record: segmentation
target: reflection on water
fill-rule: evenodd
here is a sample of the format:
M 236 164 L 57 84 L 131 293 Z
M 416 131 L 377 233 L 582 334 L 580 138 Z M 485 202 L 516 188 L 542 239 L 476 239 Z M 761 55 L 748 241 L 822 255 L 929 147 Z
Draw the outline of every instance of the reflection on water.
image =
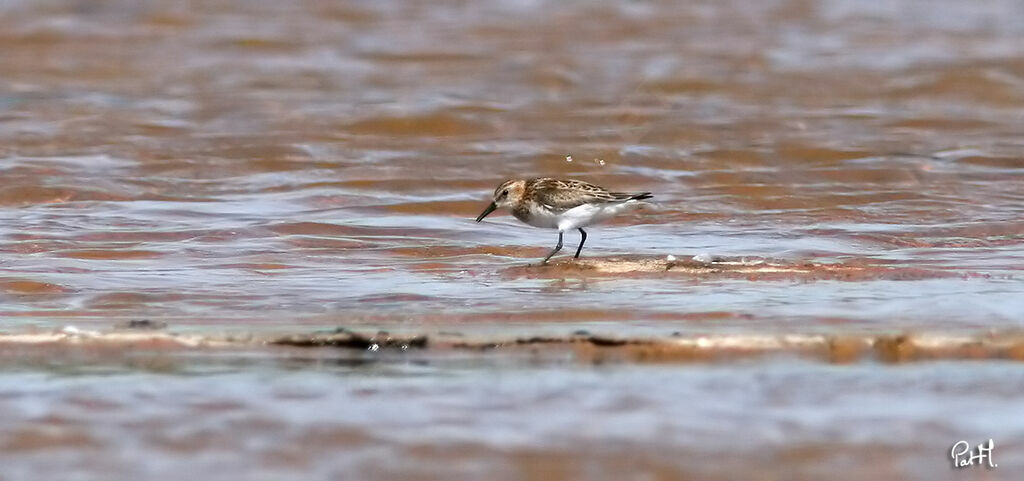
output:
M 140 318 L 167 322 L 176 330 L 249 332 L 343 325 L 369 329 L 522 328 L 638 333 L 795 332 L 1016 329 L 1024 317 L 1024 159 L 1024 27 L 1018 2 L 800 0 L 579 2 L 532 0 L 470 2 L 177 1 L 38 2 L 0 1 L 0 302 L 0 332 L 70 324 L 97 328 Z M 196 394 L 220 414 L 238 409 L 242 420 L 169 422 L 196 414 L 185 400 L 209 381 L 131 379 L 145 384 L 85 403 L 133 408 L 96 425 L 60 416 L 79 388 L 51 394 L 42 373 L 0 377 L 0 385 L 36 385 L 36 395 L 0 388 L 7 423 L 48 418 L 56 425 L 0 441 L 51 460 L 51 440 L 75 453 L 121 451 L 127 445 L 187 452 L 195 442 L 239 424 L 254 444 L 212 437 L 221 449 L 271 453 L 276 466 L 321 469 L 322 478 L 347 467 L 310 461 L 307 453 L 269 447 L 283 429 L 293 439 L 328 439 L 327 446 L 367 445 L 368 427 L 319 430 L 267 392 L 241 396 L 260 382 L 241 374 L 225 400 Z M 942 272 L 938 277 L 839 280 L 589 276 L 585 273 L 509 275 L 550 250 L 554 235 L 499 216 L 473 223 L 494 185 L 505 177 L 537 175 L 576 177 L 617 189 L 655 192 L 655 206 L 592 229 L 586 255 L 763 257 L 794 265 L 813 262 Z M 583 452 L 498 454 L 485 442 L 455 460 L 550 466 L 523 478 L 590 476 L 570 467 L 590 459 Z M 711 413 L 689 414 L 649 385 L 622 379 L 615 389 L 650 391 L 652 397 L 611 401 L 660 405 L 670 438 Z M 619 423 L 585 408 L 567 427 L 567 446 L 621 433 Z M 469 393 L 451 410 L 440 389 L 430 388 L 428 416 L 388 432 L 441 425 L 438 416 L 487 403 Z M 505 413 L 506 431 L 533 443 L 550 433 Z M 344 402 L 371 408 L 345 389 L 324 394 L 318 413 Z M 823 436 L 827 447 L 875 456 L 861 441 Z M 574 384 L 539 395 L 585 399 L 588 372 Z M 789 438 L 786 421 L 769 421 L 761 444 Z M 121 439 L 141 423 L 162 434 L 139 444 Z M 818 447 L 785 446 L 782 454 L 813 464 Z M 179 393 L 150 418 L 145 408 L 164 389 Z M 489 418 L 453 418 L 455 439 Z M 44 463 L 29 460 L 4 476 L 23 480 Z M 765 390 L 814 382 L 799 376 L 765 381 Z M 411 444 L 400 451 L 422 461 L 434 451 Z M 732 418 L 749 407 L 736 386 Z M 94 392 L 90 379 L 59 382 Z M 657 432 L 655 420 L 641 410 L 640 425 Z M 813 418 L 860 411 L 847 405 Z M 283 408 L 273 423 L 255 413 Z M 874 383 L 880 404 L 893 399 Z M 689 384 L 689 372 L 666 381 Z M 102 455 L 88 465 L 102 473 Z M 957 435 L 961 426 L 933 427 Z M 924 452 L 900 445 L 906 457 Z M 62 458 L 50 467 L 80 462 Z

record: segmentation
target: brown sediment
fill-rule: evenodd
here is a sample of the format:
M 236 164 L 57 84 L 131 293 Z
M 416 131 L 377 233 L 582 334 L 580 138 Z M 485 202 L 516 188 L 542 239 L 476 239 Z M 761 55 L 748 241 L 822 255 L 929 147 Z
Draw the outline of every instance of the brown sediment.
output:
M 957 160 L 959 162 L 980 166 L 1013 169 L 1024 167 L 1024 159 L 1013 157 L 976 156 L 965 156 Z
M 122 260 L 145 259 L 151 259 L 161 257 L 165 254 L 156 251 L 142 250 L 102 249 L 90 249 L 86 250 L 76 250 L 59 252 L 54 255 L 61 257 L 95 260 Z
M 927 130 L 961 130 L 982 129 L 992 126 L 991 122 L 981 120 L 967 119 L 931 118 L 912 118 L 891 123 L 888 127 L 897 128 L 909 128 Z
M 11 294 L 56 294 L 65 292 L 69 289 L 56 284 L 31 280 L 29 279 L 8 278 L 6 279 L 0 279 L 0 292 Z
M 816 164 L 838 164 L 845 160 L 868 157 L 873 154 L 867 151 L 849 150 L 841 150 L 819 147 L 810 147 L 803 143 L 795 142 L 786 142 L 781 144 L 776 148 L 778 153 L 799 162 L 808 162 Z
M 99 447 L 103 444 L 85 430 L 72 426 L 65 426 L 61 429 L 54 429 L 44 430 L 25 427 L 6 433 L 5 440 L 0 443 L 0 448 L 6 452 L 31 452 L 43 449 L 61 448 L 66 449 L 86 449 Z M 55 425 L 60 424 L 60 422 L 50 422 Z
M 477 122 L 467 118 L 446 113 L 434 113 L 419 115 L 407 115 L 399 117 L 379 116 L 368 118 L 351 123 L 347 127 L 348 131 L 356 134 L 398 136 L 453 136 L 477 134 L 484 133 L 490 130 L 485 123 Z
M 933 360 L 974 360 L 991 359 L 1024 360 L 1024 338 L 1018 335 L 1005 338 L 989 336 L 957 338 L 947 338 L 905 335 L 881 336 L 873 340 L 872 347 L 877 357 L 884 362 L 894 363 Z
M 354 249 L 377 247 L 379 244 L 356 239 L 340 238 L 306 237 L 293 237 L 286 240 L 289 245 L 300 249 L 335 250 L 343 251 Z
M 841 336 L 836 336 L 830 337 L 826 346 L 824 346 L 826 358 L 830 362 L 836 364 L 845 364 L 852 363 L 864 358 L 865 354 L 870 347 L 869 341 L 855 336 Z
M 982 275 L 929 268 L 876 266 L 852 260 L 841 263 L 827 263 L 783 261 L 752 257 L 736 258 L 716 258 L 710 262 L 702 262 L 686 256 L 676 260 L 664 257 L 621 256 L 615 257 L 568 259 L 555 260 L 546 265 L 536 264 L 505 269 L 504 274 L 511 277 L 550 278 L 567 276 L 662 277 L 730 278 L 756 281 L 817 280 L 866 281 L 873 280 L 914 280 Z
M 454 342 L 449 346 L 461 349 L 487 350 L 514 349 L 526 347 L 570 348 L 578 360 L 586 362 L 648 362 L 661 363 L 694 362 L 718 362 L 774 355 L 794 355 L 807 359 L 837 364 L 846 364 L 873 360 L 888 364 L 934 360 L 968 360 L 997 359 L 1024 361 L 1024 334 L 1014 333 L 998 336 L 984 335 L 975 337 L 919 334 L 885 335 L 728 335 L 660 338 L 619 338 L 612 336 L 582 335 L 562 337 L 546 336 L 520 338 L 507 342 Z
M 126 200 L 126 197 L 116 195 L 100 191 L 68 187 L 53 187 L 37 185 L 23 185 L 0 189 L 0 205 L 6 206 L 15 205 L 45 204 L 60 203 L 71 201 L 96 200 L 110 201 L 117 200 Z
M 157 294 L 137 292 L 112 292 L 99 295 L 89 300 L 87 306 L 92 309 L 123 309 L 142 306 L 148 304 L 161 302 L 176 299 L 182 296 L 174 294 Z

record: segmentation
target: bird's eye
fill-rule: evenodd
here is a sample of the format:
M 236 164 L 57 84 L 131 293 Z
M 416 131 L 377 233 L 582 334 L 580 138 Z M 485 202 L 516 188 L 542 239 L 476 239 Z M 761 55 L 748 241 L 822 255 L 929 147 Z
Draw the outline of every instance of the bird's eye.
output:
M 499 197 L 506 197 L 508 193 L 508 191 L 507 189 L 502 191 Z

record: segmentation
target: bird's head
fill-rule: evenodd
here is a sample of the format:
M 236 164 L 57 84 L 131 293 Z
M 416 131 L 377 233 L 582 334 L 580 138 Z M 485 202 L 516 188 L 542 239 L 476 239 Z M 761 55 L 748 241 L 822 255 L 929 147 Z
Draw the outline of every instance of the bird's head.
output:
M 526 181 L 514 179 L 505 181 L 495 189 L 492 202 L 488 206 L 475 220 L 479 222 L 496 209 L 510 207 L 520 202 L 525 193 Z

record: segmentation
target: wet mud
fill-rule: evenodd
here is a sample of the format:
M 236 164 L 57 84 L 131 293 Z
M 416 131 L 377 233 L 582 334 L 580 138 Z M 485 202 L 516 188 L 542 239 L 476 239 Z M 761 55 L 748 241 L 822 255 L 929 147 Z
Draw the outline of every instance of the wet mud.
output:
M 900 267 L 878 265 L 868 260 L 850 260 L 835 263 L 793 262 L 753 257 L 708 257 L 694 256 L 679 258 L 670 255 L 663 258 L 633 256 L 555 260 L 545 264 L 538 263 L 508 268 L 503 273 L 509 277 L 552 278 L 571 276 L 600 276 L 620 278 L 640 278 L 665 277 L 743 279 L 753 281 L 795 281 L 838 280 L 854 282 L 877 280 L 923 280 L 927 279 L 985 277 L 991 274 L 904 266 Z
M 68 327 L 59 331 L 0 335 L 0 358 L 11 361 L 21 357 L 46 357 L 56 361 L 68 353 L 105 355 L 114 360 L 128 352 L 193 350 L 213 353 L 252 352 L 263 350 L 268 357 L 289 357 L 300 353 L 292 348 L 314 349 L 318 356 L 329 358 L 332 351 L 371 356 L 410 352 L 418 352 L 440 358 L 455 354 L 479 357 L 518 358 L 525 354 L 541 360 L 570 355 L 574 362 L 587 363 L 621 362 L 664 363 L 721 362 L 775 356 L 796 356 L 802 359 L 831 363 L 876 362 L 886 364 L 923 361 L 982 360 L 1024 361 L 1024 332 L 1008 332 L 961 335 L 918 333 L 863 335 L 788 334 L 784 335 L 715 335 L 687 336 L 677 333 L 656 337 L 627 337 L 579 331 L 564 335 L 501 337 L 488 338 L 450 331 L 427 334 L 394 334 L 387 332 L 365 333 L 342 328 L 305 334 L 291 334 L 280 336 L 202 336 L 153 331 L 153 327 L 125 327 L 107 331 L 84 331 Z

